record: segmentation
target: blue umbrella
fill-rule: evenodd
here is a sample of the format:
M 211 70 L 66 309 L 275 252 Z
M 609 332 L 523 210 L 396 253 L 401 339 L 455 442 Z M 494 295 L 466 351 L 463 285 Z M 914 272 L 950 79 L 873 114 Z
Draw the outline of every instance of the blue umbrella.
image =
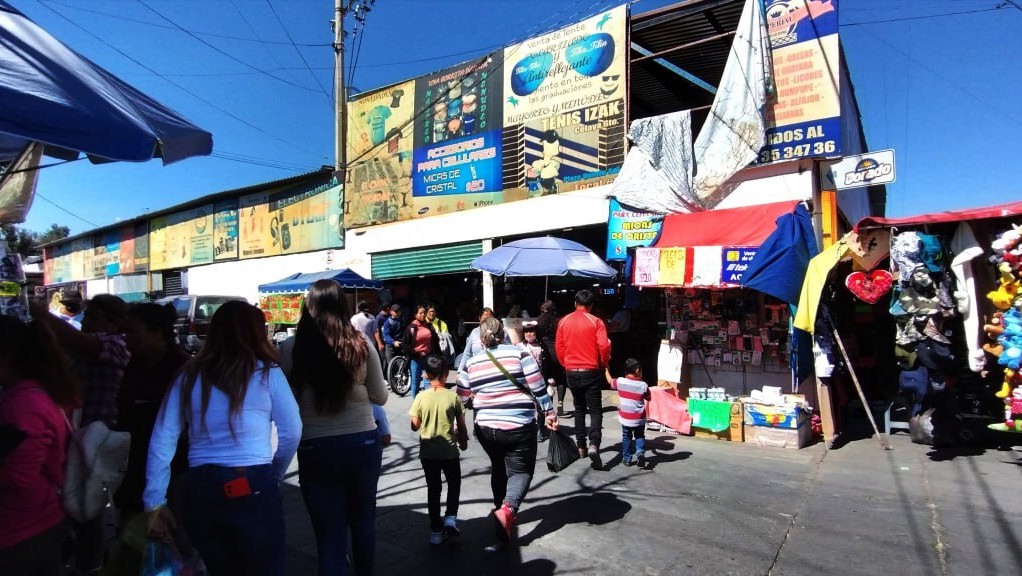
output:
M 561 238 L 548 236 L 518 240 L 502 245 L 475 259 L 469 264 L 472 268 L 500 276 L 573 276 L 609 279 L 617 276 L 617 271 L 582 244 Z
M 212 152 L 212 135 L 192 124 L 180 115 L 137 90 L 63 44 L 5 1 L 0 0 L 0 103 L 0 162 L 13 160 L 31 141 L 45 144 L 48 155 L 69 159 L 77 158 L 79 153 L 85 153 L 94 161 L 127 161 L 142 162 L 159 156 L 166 165 L 192 156 L 207 155 Z

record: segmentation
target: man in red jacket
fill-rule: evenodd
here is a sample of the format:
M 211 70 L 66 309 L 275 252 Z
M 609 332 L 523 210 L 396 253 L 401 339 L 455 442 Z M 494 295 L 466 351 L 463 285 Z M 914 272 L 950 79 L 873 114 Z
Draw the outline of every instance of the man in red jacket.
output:
M 566 373 L 567 384 L 573 396 L 576 438 L 581 456 L 588 454 L 594 469 L 600 469 L 603 465 L 598 451 L 602 438 L 602 384 L 605 370 L 609 364 L 611 347 L 604 321 L 590 313 L 596 296 L 589 290 L 581 290 L 575 294 L 575 311 L 564 317 L 558 324 L 555 344 L 557 356 Z M 588 410 L 590 417 L 590 426 L 587 433 L 585 426 L 585 415 Z M 587 436 L 589 445 L 586 451 Z

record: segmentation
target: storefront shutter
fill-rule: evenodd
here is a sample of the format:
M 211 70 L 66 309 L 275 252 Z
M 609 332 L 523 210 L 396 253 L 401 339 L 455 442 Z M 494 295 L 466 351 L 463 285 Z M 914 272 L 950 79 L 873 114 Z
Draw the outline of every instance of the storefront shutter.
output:
M 482 242 L 467 243 L 372 254 L 372 278 L 378 280 L 427 275 L 454 273 L 470 271 L 469 263 L 482 254 Z

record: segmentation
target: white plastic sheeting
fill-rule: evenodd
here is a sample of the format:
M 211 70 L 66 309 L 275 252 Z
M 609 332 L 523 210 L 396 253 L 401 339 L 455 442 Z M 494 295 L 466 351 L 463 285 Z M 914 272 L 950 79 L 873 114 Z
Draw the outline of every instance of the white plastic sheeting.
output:
M 754 161 L 765 142 L 766 121 L 763 112 L 767 100 L 770 53 L 764 15 L 760 0 L 747 0 L 709 116 L 693 144 L 690 115 L 687 111 L 639 120 L 633 123 L 629 135 L 634 143 L 612 188 L 611 195 L 627 206 L 646 211 L 662 213 L 684 213 L 714 208 L 726 195 L 725 181 Z

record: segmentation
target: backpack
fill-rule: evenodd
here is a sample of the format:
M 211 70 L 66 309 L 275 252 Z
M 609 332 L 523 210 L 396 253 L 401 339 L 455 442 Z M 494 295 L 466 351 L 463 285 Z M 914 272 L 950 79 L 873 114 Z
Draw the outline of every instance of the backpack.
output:
M 127 468 L 130 445 L 130 433 L 110 430 L 103 421 L 94 421 L 76 431 L 65 415 L 65 420 L 70 432 L 64 469 L 65 477 L 61 493 L 61 503 L 68 516 L 78 522 L 86 522 L 100 515 L 122 482 Z

